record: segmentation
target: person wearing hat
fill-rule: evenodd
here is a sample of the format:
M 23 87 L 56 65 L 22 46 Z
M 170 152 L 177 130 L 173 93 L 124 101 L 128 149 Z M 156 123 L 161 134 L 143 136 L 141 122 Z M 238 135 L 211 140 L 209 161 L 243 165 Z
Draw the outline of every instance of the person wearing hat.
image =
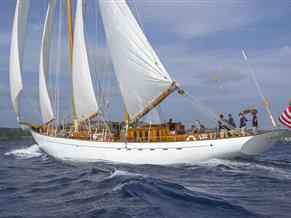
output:
M 224 138 L 227 134 L 227 126 L 226 128 L 224 124 L 227 122 L 224 118 L 222 113 L 221 115 L 220 113 L 220 118 L 218 122 L 218 130 L 220 134 L 220 138 Z
M 236 125 L 234 120 L 231 114 L 229 112 L 228 117 L 228 121 L 226 122 L 230 123 L 228 124 L 234 128 L 236 128 Z M 234 129 L 230 129 L 229 134 L 232 136 L 235 132 L 235 130 Z

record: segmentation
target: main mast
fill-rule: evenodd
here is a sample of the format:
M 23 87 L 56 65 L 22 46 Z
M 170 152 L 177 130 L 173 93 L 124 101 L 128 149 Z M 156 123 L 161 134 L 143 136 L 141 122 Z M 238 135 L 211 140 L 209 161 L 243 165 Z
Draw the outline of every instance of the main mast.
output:
M 72 4 L 71 0 L 67 0 L 67 7 L 68 25 L 69 45 L 70 51 L 70 69 L 71 77 L 73 78 L 73 41 L 73 31 L 72 14 Z M 79 124 L 78 123 L 77 116 L 74 99 L 74 96 L 72 96 L 72 100 L 73 116 L 74 121 L 73 122 L 74 128 L 76 132 L 78 129 Z M 72 95 L 74 95 L 74 88 L 72 80 L 71 81 L 72 91 Z

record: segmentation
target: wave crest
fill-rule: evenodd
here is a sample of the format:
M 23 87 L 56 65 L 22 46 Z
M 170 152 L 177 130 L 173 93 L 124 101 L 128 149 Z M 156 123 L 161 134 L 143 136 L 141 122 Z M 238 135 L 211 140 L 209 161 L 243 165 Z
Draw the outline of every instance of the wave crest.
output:
M 39 157 L 43 154 L 41 150 L 37 144 L 35 144 L 31 146 L 26 148 L 16 149 L 10 151 L 5 153 L 4 155 L 9 156 L 13 156 L 18 159 L 30 159 L 32 158 Z

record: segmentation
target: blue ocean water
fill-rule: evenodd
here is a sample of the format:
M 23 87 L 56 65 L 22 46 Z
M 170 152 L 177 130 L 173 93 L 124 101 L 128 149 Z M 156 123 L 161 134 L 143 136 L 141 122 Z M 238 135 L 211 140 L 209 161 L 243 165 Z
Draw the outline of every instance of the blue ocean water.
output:
M 54 159 L 41 151 L 38 146 L 26 141 L 0 141 L 0 217 L 277 217 L 291 217 L 291 143 L 283 142 L 277 143 L 269 152 L 257 157 L 228 160 L 217 159 L 192 165 L 153 166 L 149 165 L 122 165 L 107 163 L 88 163 L 66 162 Z

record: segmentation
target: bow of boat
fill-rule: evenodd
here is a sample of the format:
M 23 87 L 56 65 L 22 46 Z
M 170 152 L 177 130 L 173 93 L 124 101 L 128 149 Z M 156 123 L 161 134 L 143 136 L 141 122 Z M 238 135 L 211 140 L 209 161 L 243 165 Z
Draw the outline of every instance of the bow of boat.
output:
M 265 133 L 254 136 L 247 141 L 242 147 L 241 149 L 241 153 L 247 155 L 257 155 L 265 152 L 269 150 L 276 142 L 280 140 L 280 138 L 289 130 L 285 130 L 282 129 L 278 130 L 269 131 Z

